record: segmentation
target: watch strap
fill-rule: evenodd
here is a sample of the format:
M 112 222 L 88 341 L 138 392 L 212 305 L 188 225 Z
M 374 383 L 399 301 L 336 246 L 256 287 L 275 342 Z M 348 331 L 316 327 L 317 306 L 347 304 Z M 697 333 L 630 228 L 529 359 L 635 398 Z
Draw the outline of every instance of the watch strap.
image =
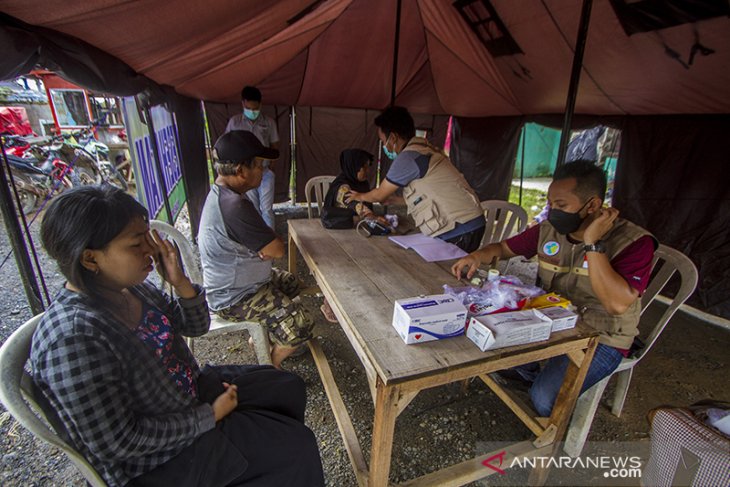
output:
M 585 244 L 584 247 L 584 252 L 591 252 L 606 253 L 606 249 L 605 244 L 601 241 L 600 240 L 592 244 Z

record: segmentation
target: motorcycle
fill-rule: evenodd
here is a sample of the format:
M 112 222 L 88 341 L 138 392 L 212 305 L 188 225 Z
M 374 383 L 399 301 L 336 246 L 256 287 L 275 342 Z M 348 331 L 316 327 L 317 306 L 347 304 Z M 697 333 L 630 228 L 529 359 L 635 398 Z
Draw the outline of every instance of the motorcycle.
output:
M 63 137 L 57 136 L 52 139 L 51 143 L 46 145 L 36 144 L 32 144 L 26 152 L 24 156 L 33 160 L 35 165 L 39 167 L 43 166 L 45 161 L 49 159 L 58 159 L 62 161 L 70 168 L 69 172 L 69 176 L 74 186 L 93 184 L 100 184 L 103 180 L 101 171 L 93 157 L 85 151 L 66 143 Z
M 30 146 L 29 142 L 21 136 L 13 135 L 3 135 L 3 144 L 5 148 L 7 154 L 22 157 L 27 150 Z
M 20 201 L 20 210 L 25 214 L 30 214 L 36 207 L 39 200 L 48 198 L 73 186 L 71 177 L 72 170 L 66 162 L 56 157 L 48 157 L 40 166 L 34 165 L 34 160 L 28 157 L 23 157 L 7 154 L 8 161 Z
M 98 141 L 95 136 L 92 128 L 85 128 L 80 130 L 65 134 L 63 136 L 66 143 L 77 149 L 82 150 L 94 158 L 104 181 L 108 182 L 126 191 L 128 188 L 127 182 L 115 165 L 110 162 L 109 157 L 109 149 L 107 145 Z

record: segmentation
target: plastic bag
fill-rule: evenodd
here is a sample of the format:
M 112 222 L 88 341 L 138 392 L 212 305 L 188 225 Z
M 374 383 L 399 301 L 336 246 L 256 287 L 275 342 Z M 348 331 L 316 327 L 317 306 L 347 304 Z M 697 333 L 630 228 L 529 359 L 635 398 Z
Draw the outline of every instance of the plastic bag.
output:
M 520 279 L 515 276 L 501 276 L 493 281 L 485 281 L 481 287 L 471 286 L 459 287 L 443 286 L 444 292 L 453 296 L 463 304 L 467 309 L 469 316 L 475 316 L 522 309 L 529 298 L 544 294 L 544 290 L 536 286 L 526 285 L 522 283 Z

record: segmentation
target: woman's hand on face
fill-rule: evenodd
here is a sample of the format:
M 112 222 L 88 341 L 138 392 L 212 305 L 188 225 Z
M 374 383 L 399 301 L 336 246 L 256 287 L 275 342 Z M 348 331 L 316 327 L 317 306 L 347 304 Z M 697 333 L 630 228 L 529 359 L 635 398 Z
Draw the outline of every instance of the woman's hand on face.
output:
M 195 297 L 197 293 L 190 280 L 185 274 L 180 266 L 177 249 L 170 241 L 161 238 L 156 230 L 152 230 L 145 235 L 149 244 L 153 249 L 153 258 L 155 262 L 155 266 L 162 279 L 171 284 L 179 297 L 189 299 Z
M 212 405 L 216 422 L 221 420 L 233 411 L 238 406 L 237 390 L 237 386 L 229 384 L 224 382 L 223 385 L 226 389 L 223 393 L 216 398 Z
M 177 250 L 171 242 L 162 238 L 156 230 L 151 230 L 146 236 L 149 244 L 153 249 L 153 258 L 158 272 L 163 279 L 175 287 L 182 284 L 186 281 L 190 282 L 180 267 Z

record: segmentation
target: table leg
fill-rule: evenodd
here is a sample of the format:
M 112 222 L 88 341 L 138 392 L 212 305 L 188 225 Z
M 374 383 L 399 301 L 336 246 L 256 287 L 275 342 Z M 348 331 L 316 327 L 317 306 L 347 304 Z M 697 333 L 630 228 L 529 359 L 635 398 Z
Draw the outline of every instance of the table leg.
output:
M 370 463 L 369 486 L 387 486 L 389 478 L 395 423 L 398 413 L 398 406 L 399 390 L 398 386 L 386 386 L 379 377 L 375 388 L 377 388 Z
M 591 363 L 598 342 L 596 336 L 590 341 L 581 361 L 577 363 L 577 355 L 571 355 L 563 382 L 552 411 L 549 423 L 555 426 L 555 440 L 552 445 L 550 456 L 554 456 L 561 447 L 561 443 L 564 437 L 581 388 Z M 545 484 L 550 469 L 537 467 L 532 470 L 529 479 L 529 486 L 541 486 Z
M 333 375 L 328 361 L 317 339 L 313 338 L 307 342 L 310 349 L 332 409 L 338 427 L 341 434 L 344 445 L 349 457 L 359 486 L 366 486 L 368 477 L 368 466 L 366 462 L 350 416 L 345 406 Z
M 296 269 L 297 265 L 296 261 L 297 253 L 297 249 L 296 244 L 290 232 L 288 239 L 288 271 L 296 276 Z

